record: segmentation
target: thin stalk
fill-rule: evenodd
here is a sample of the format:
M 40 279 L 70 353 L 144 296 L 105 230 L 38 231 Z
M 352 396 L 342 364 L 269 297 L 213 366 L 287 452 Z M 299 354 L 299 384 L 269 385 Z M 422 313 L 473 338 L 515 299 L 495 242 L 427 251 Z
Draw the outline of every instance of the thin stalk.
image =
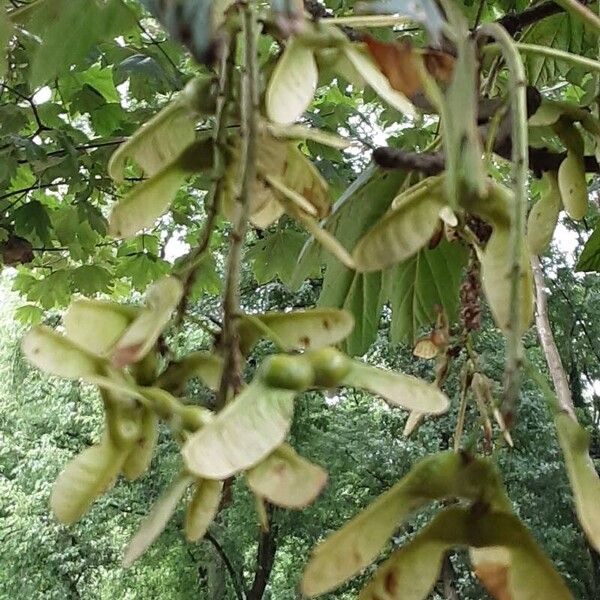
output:
M 564 61 L 573 65 L 583 67 L 595 72 L 600 72 L 600 61 L 595 60 L 581 56 L 565 51 L 550 47 L 523 43 L 514 42 L 513 45 L 518 52 L 525 54 L 534 54 L 544 56 L 558 60 Z M 499 44 L 488 44 L 483 49 L 483 53 L 497 54 L 501 52 Z
M 597 32 L 600 32 L 600 18 L 587 7 L 577 0 L 554 0 L 557 4 L 574 17 L 582 21 L 586 25 Z
M 503 413 L 509 417 L 507 421 L 509 425 L 518 399 L 521 381 L 521 370 L 523 355 L 521 312 L 521 303 L 520 284 L 524 275 L 522 261 L 524 246 L 528 188 L 528 141 L 526 91 L 526 78 L 523 65 L 515 44 L 504 28 L 496 23 L 483 24 L 479 29 L 480 35 L 491 37 L 497 41 L 504 57 L 509 71 L 509 96 L 511 112 L 512 162 L 512 175 L 514 194 L 514 203 L 511 227 L 511 232 L 510 311 L 511 328 L 507 337 L 507 355 L 505 371 L 505 388 L 503 402 Z
M 241 358 L 239 343 L 238 319 L 240 314 L 240 277 L 242 252 L 248 225 L 252 188 L 256 178 L 256 165 L 258 130 L 258 112 L 259 108 L 258 83 L 256 15 L 252 4 L 247 4 L 242 7 L 243 17 L 244 49 L 245 57 L 243 75 L 241 80 L 242 154 L 241 186 L 238 199 L 239 210 L 233 224 L 233 228 L 230 234 L 230 246 L 223 303 L 224 318 L 222 343 L 225 353 L 225 362 L 217 402 L 217 408 L 222 408 L 227 402 L 230 392 L 237 392 L 242 385 Z
M 222 55 L 219 73 L 219 77 L 217 101 L 213 131 L 213 158 L 212 185 L 205 200 L 206 218 L 197 246 L 193 248 L 182 264 L 180 276 L 183 284 L 184 292 L 177 311 L 176 323 L 181 324 L 186 311 L 189 294 L 197 275 L 198 268 L 209 248 L 218 212 L 218 201 L 224 181 L 225 162 L 224 149 L 228 127 L 227 111 L 231 94 L 231 82 L 235 65 L 235 42 L 230 46 L 226 47 Z

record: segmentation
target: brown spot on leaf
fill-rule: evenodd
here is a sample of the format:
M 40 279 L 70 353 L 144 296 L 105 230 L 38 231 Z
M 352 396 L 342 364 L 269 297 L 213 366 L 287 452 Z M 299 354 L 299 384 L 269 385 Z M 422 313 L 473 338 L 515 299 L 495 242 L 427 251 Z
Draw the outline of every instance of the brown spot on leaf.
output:
M 491 596 L 497 600 L 513 600 L 508 585 L 508 567 L 501 563 L 490 563 L 478 564 L 474 572 Z
M 305 348 L 308 348 L 310 345 L 310 338 L 307 336 L 302 336 L 299 340 L 301 345 Z
M 389 594 L 394 595 L 396 592 L 398 585 L 397 578 L 393 570 L 389 570 L 385 576 L 384 581 L 384 585 L 385 589 Z
M 323 325 L 326 330 L 329 330 L 331 328 L 331 324 L 328 319 L 324 319 L 323 321 Z
M 118 368 L 122 368 L 136 361 L 138 358 L 137 354 L 142 346 L 140 342 L 139 344 L 135 344 L 121 348 L 118 348 L 114 353 L 112 357 L 112 362 L 114 366 Z

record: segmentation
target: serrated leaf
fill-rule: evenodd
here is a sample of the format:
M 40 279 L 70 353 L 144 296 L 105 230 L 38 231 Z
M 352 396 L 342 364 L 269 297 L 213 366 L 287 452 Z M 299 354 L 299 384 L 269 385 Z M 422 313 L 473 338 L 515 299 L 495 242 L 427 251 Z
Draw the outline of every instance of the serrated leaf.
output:
M 136 316 L 138 311 L 136 307 L 123 305 L 111 302 L 95 300 L 75 300 L 70 305 L 63 318 L 63 323 L 66 337 L 89 352 L 99 356 L 105 356 L 112 349 L 123 333 Z
M 313 350 L 329 346 L 339 342 L 349 335 L 354 325 L 354 320 L 349 312 L 337 309 L 318 308 L 286 312 L 276 312 L 252 315 L 252 319 L 242 317 L 240 327 L 241 348 L 244 353 L 248 353 L 259 339 L 266 336 L 267 332 L 256 325 L 252 320 L 257 319 L 276 335 L 278 341 L 284 344 L 284 350 Z
M 188 541 L 193 542 L 202 538 L 206 533 L 209 526 L 216 516 L 220 504 L 223 486 L 223 482 L 205 479 L 201 479 L 196 482 L 194 492 L 188 504 L 185 519 L 185 534 Z
M 150 466 L 158 438 L 158 418 L 154 412 L 143 408 L 140 419 L 140 431 L 139 436 L 135 439 L 133 447 L 127 456 L 122 467 L 122 471 L 125 477 L 130 480 L 134 480 L 140 477 L 147 471 Z
M 295 392 L 279 389 L 272 389 L 254 381 L 233 400 L 209 423 L 188 438 L 181 452 L 187 468 L 197 476 L 209 479 L 224 479 L 255 465 L 282 443 L 289 429 L 293 413 L 293 400 Z
M 286 47 L 275 68 L 268 85 L 265 98 L 267 115 L 273 122 L 281 124 L 289 124 L 294 122 L 309 106 L 316 90 L 318 75 L 316 63 L 313 50 L 297 39 L 292 39 Z
M 109 234 L 114 237 L 123 238 L 131 237 L 142 230 L 153 225 L 157 219 L 166 212 L 189 173 L 176 162 L 170 164 L 149 179 L 139 184 L 114 206 L 109 218 Z
M 407 115 L 414 115 L 415 112 L 412 103 L 401 93 L 395 90 L 390 86 L 390 82 L 378 68 L 372 59 L 355 46 L 348 44 L 342 48 L 343 53 L 369 85 L 379 96 L 394 108 Z
M 571 417 L 565 413 L 558 413 L 555 417 L 555 423 L 571 486 L 578 519 L 591 545 L 600 553 L 600 479 L 589 453 L 589 434 Z
M 442 196 L 429 190 L 423 195 L 417 195 L 398 205 L 388 213 L 367 232 L 360 240 L 352 252 L 358 270 L 363 272 L 379 270 L 408 259 L 425 246 L 430 240 L 438 225 L 440 211 L 446 204 Z
M 600 226 L 597 226 L 596 228 L 588 239 L 579 257 L 576 267 L 578 271 L 589 272 L 600 271 Z
M 279 278 L 284 284 L 289 285 L 296 262 L 298 256 L 306 239 L 305 235 L 291 229 L 283 229 L 257 240 L 255 244 L 249 248 L 246 254 L 246 258 L 252 266 L 252 270 L 258 283 L 263 284 Z
M 462 244 L 443 241 L 433 250 L 426 249 L 422 250 L 410 259 L 385 273 L 385 297 L 389 299 L 392 310 L 392 317 L 390 335 L 393 342 L 414 343 L 420 326 L 436 323 L 436 306 L 443 308 L 450 322 L 457 317 L 459 303 L 459 291 L 462 275 L 462 271 L 468 260 L 468 254 Z
M 126 163 L 128 159 L 134 160 L 143 170 L 147 176 L 152 177 L 169 165 L 195 140 L 195 119 L 193 113 L 185 102 L 183 96 L 179 96 L 148 121 L 114 152 L 108 164 L 109 175 L 117 182 L 122 182 L 124 178 Z
M 112 362 L 117 366 L 122 367 L 140 360 L 149 352 L 156 342 L 159 336 L 169 321 L 174 310 L 182 297 L 183 289 L 181 282 L 173 277 L 165 277 L 152 285 L 147 291 L 145 298 L 145 305 L 139 312 L 117 343 L 112 354 Z
M 449 401 L 445 394 L 435 385 L 413 376 L 384 370 L 358 361 L 352 361 L 352 368 L 342 383 L 349 386 L 366 389 L 382 397 L 392 406 L 397 406 L 422 413 L 439 414 L 444 412 L 448 409 Z
M 301 457 L 290 446 L 283 444 L 257 465 L 246 472 L 246 479 L 250 488 L 255 494 L 271 503 L 282 507 L 299 509 L 307 506 L 313 502 L 325 485 L 327 480 L 327 474 L 325 470 Z
M 111 273 L 106 269 L 98 265 L 83 265 L 71 271 L 71 279 L 74 290 L 86 295 L 93 295 L 99 293 L 105 293 L 110 291 L 113 279 Z
M 139 558 L 158 537 L 163 531 L 176 508 L 180 500 L 188 488 L 194 480 L 192 476 L 185 474 L 180 474 L 175 480 L 163 493 L 154 505 L 149 513 L 142 522 L 138 530 L 127 546 L 125 550 L 123 561 L 123 566 L 128 567 Z
M 25 28 L 40 37 L 41 41 L 33 53 L 29 78 L 30 82 L 34 88 L 54 79 L 57 75 L 68 71 L 71 65 L 80 63 L 86 56 L 89 51 L 99 40 L 123 33 L 135 23 L 132 13 L 120 0 L 111 0 L 101 3 L 90 3 L 85 0 L 55 0 L 51 2 L 37 2 L 35 8 L 26 14 L 21 14 L 18 18 L 26 21 Z M 86 16 L 85 20 L 80 19 L 82 14 Z
M 83 516 L 93 502 L 113 485 L 121 468 L 124 458 L 124 453 L 116 448 L 105 438 L 100 444 L 86 449 L 71 461 L 59 475 L 53 487 L 50 502 L 51 509 L 59 521 L 67 525 L 73 524 Z
M 496 324 L 502 331 L 506 332 L 514 328 L 511 317 L 511 281 L 510 277 L 511 269 L 511 262 L 506 258 L 511 256 L 512 239 L 510 230 L 499 227 L 496 227 L 481 257 L 481 274 L 483 288 Z M 522 274 L 519 284 L 520 312 L 519 319 L 521 334 L 525 332 L 529 327 L 533 318 L 534 297 L 533 286 L 533 279 L 529 257 L 529 253 L 524 244 L 523 253 L 521 264 Z
M 45 311 L 39 307 L 31 304 L 27 304 L 17 308 L 15 311 L 15 319 L 16 319 L 23 324 L 28 325 L 36 325 L 41 322 Z

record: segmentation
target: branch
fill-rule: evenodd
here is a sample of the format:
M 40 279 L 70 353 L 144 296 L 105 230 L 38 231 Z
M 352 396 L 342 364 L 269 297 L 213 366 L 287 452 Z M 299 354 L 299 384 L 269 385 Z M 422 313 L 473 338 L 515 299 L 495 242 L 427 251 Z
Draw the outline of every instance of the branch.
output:
M 227 268 L 227 273 L 223 303 L 224 318 L 223 323 L 222 342 L 225 353 L 225 362 L 216 404 L 219 409 L 226 404 L 230 391 L 237 392 L 241 386 L 241 355 L 239 345 L 238 320 L 240 312 L 240 278 L 242 250 L 248 226 L 252 190 L 256 179 L 256 165 L 259 101 L 258 78 L 256 17 L 253 5 L 248 4 L 243 7 L 244 40 L 245 58 L 241 94 L 243 152 L 242 157 L 242 181 L 238 201 L 238 214 L 234 220 L 233 229 L 230 234 L 230 247 Z
M 229 558 L 221 545 L 211 533 L 207 532 L 204 537 L 208 541 L 212 544 L 222 560 L 228 572 L 234 588 L 238 600 L 244 600 L 242 588 L 232 564 Z
M 528 8 L 519 13 L 510 13 L 500 18 L 496 22 L 504 27 L 512 37 L 526 27 L 544 19 L 564 12 L 566 10 L 553 0 L 549 0 Z M 587 4 L 591 0 L 581 0 L 581 4 Z
M 531 263 L 536 291 L 536 312 L 535 319 L 540 341 L 554 386 L 560 408 L 568 413 L 572 418 L 576 419 L 575 412 L 567 377 L 552 331 L 549 320 L 544 278 L 538 256 L 532 256 Z
M 250 590 L 247 595 L 247 600 L 261 600 L 269 580 L 272 569 L 277 548 L 274 527 L 272 523 L 268 531 L 261 531 L 260 537 L 257 550 L 257 564 L 254 579 Z M 269 512 L 272 514 L 272 508 Z

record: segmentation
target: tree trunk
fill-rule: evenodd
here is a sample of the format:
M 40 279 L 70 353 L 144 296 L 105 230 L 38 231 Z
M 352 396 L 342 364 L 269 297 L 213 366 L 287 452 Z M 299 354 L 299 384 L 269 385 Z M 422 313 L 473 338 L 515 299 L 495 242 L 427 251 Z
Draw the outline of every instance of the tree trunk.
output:
M 277 547 L 276 544 L 276 537 L 275 526 L 272 522 L 269 531 L 261 531 L 257 552 L 257 564 L 254 579 L 251 588 L 246 597 L 247 600 L 262 600 L 267 585 L 269 580 L 273 565 Z

